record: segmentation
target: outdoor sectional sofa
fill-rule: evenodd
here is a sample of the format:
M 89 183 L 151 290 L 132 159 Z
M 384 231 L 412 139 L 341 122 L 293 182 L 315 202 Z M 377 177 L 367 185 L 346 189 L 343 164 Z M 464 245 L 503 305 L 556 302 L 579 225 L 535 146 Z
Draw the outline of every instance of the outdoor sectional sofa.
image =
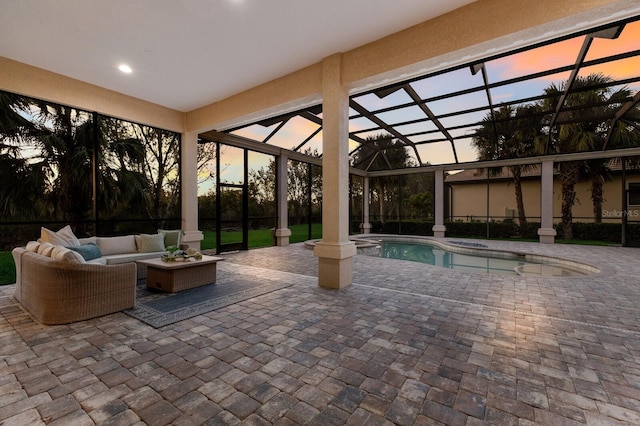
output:
M 72 235 L 70 228 L 66 227 L 54 235 L 43 232 L 39 241 L 31 241 L 24 247 L 15 248 L 12 252 L 16 267 L 16 284 L 14 296 L 36 321 L 45 324 L 65 324 L 101 316 L 134 307 L 137 279 L 146 277 L 146 267 L 135 264 L 137 260 L 155 258 L 165 254 L 165 240 L 176 245 L 180 244 L 180 234 L 174 236 L 175 231 L 166 231 L 148 235 L 144 234 L 113 237 L 92 237 L 84 239 L 73 238 L 57 240 L 58 236 Z

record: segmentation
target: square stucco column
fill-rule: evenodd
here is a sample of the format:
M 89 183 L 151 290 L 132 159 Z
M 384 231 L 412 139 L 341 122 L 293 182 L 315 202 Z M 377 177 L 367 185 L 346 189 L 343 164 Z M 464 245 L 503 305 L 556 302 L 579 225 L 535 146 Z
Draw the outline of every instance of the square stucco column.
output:
M 553 168 L 554 164 L 553 161 L 546 161 L 541 163 L 541 227 L 537 231 L 540 243 L 553 244 L 555 241 L 556 231 L 553 227 Z
M 444 170 L 435 170 L 435 204 L 434 209 L 435 223 L 432 229 L 434 237 L 445 237 L 446 227 L 444 224 Z
M 191 248 L 200 249 L 200 244 L 203 238 L 203 233 L 198 228 L 198 204 L 197 153 L 198 134 L 194 132 L 182 133 L 181 162 L 181 184 L 182 192 L 181 196 L 182 200 L 181 209 L 183 235 L 181 243 Z
M 352 258 L 356 253 L 355 244 L 349 240 L 349 204 L 348 109 L 348 93 L 341 81 L 342 54 L 337 54 L 322 60 L 323 132 L 322 189 L 323 196 L 322 215 L 322 240 L 315 245 L 314 255 L 318 257 L 318 286 L 339 289 L 349 286 L 352 282 Z
M 277 174 L 276 180 L 277 184 L 277 188 L 276 192 L 277 196 L 277 227 L 274 229 L 273 234 L 276 246 L 289 246 L 289 238 L 291 235 L 291 231 L 288 227 L 288 208 L 287 204 L 288 194 L 288 158 L 283 152 L 277 159 L 277 166 L 276 170 Z

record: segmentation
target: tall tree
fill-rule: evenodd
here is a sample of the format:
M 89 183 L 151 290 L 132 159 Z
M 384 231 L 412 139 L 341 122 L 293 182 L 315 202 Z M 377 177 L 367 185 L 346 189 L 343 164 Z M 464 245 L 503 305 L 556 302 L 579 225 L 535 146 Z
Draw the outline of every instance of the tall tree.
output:
M 91 218 L 94 175 L 92 162 L 97 161 L 96 185 L 98 189 L 98 208 L 114 209 L 114 199 L 131 209 L 135 207 L 136 203 L 129 203 L 132 193 L 145 194 L 147 186 L 136 167 L 140 159 L 139 141 L 132 138 L 116 139 L 106 144 L 104 126 L 96 129 L 96 124 L 90 114 L 73 108 L 7 94 L 0 92 L 2 132 L 3 149 L 2 168 L 8 172 L 11 168 L 22 177 L 22 182 L 32 191 L 38 187 L 38 202 L 31 204 L 39 207 L 36 217 L 80 223 Z M 18 205 L 22 195 L 15 191 L 6 194 L 8 202 L 3 200 L 4 205 Z M 132 186 L 134 181 L 142 183 Z
M 640 134 L 635 127 L 629 125 L 622 120 L 617 120 L 612 124 L 612 118 L 622 105 L 631 99 L 632 93 L 629 88 L 624 87 L 614 91 L 607 89 L 605 93 L 607 104 L 602 106 L 602 111 L 598 113 L 607 122 L 603 121 L 602 128 L 595 142 L 597 150 L 607 149 L 626 148 L 640 145 Z M 611 171 L 609 167 L 610 159 L 592 159 L 584 162 L 581 169 L 584 179 L 590 183 L 591 189 L 591 196 L 595 223 L 602 223 L 602 208 L 604 201 L 604 182 L 611 178 Z M 637 121 L 640 117 L 640 113 L 636 105 L 626 113 L 624 119 L 631 119 Z M 603 77 L 603 81 L 612 81 L 607 77 Z
M 559 153 L 569 153 L 602 149 L 610 126 L 608 120 L 613 117 L 614 105 L 628 96 L 624 89 L 612 92 L 609 86 L 611 79 L 598 72 L 584 77 L 580 76 L 576 78 L 557 118 L 557 129 L 550 129 L 551 134 L 547 141 L 548 147 L 544 145 L 538 149 Z M 582 162 L 576 161 L 559 162 L 558 168 L 562 191 L 562 204 L 561 209 L 564 240 L 573 238 L 572 226 L 573 222 L 572 209 L 576 201 L 575 185 L 584 175 L 584 168 Z M 591 163 L 588 171 L 591 177 L 595 219 L 601 218 L 603 196 L 602 187 L 605 171 L 602 164 L 603 160 L 599 165 L 597 161 Z M 544 90 L 545 98 L 542 102 L 543 109 L 550 111 L 554 110 L 565 90 L 565 84 L 552 84 Z M 618 128 L 614 128 L 616 143 L 620 146 L 628 136 Z
M 320 197 L 322 185 L 322 178 L 321 173 L 316 166 L 307 163 L 296 161 L 289 161 L 287 179 L 287 186 L 288 190 L 287 199 L 289 214 L 297 224 L 303 223 L 306 219 L 308 211 L 309 200 L 311 195 L 312 209 L 319 213 L 320 205 Z M 256 200 L 266 208 L 273 210 L 272 205 L 275 201 L 275 191 L 276 167 L 275 160 L 271 160 L 267 166 L 249 172 L 250 194 L 256 197 Z M 310 156 L 319 157 L 318 151 L 306 149 L 304 153 Z
M 0 91 L 0 181 L 4 182 L 0 187 L 0 215 L 6 218 L 20 217 L 25 218 L 35 218 L 42 205 L 42 196 L 45 192 L 45 177 L 40 168 L 34 165 L 23 156 L 22 147 L 35 131 L 35 127 L 21 112 L 28 109 L 29 101 L 23 97 L 6 92 Z
M 179 215 L 180 208 L 178 204 L 180 191 L 180 159 L 179 152 L 180 136 L 176 133 L 141 125 L 133 125 L 133 137 L 141 142 L 144 155 L 142 172 L 146 180 L 150 185 L 150 194 L 151 202 L 145 203 L 148 217 L 161 218 Z
M 481 122 L 481 125 L 473 137 L 472 143 L 478 152 L 478 159 L 483 160 L 498 160 L 518 158 L 530 156 L 535 152 L 535 140 L 541 133 L 540 107 L 536 105 L 526 105 L 515 108 L 509 105 L 503 105 L 493 115 L 489 112 Z M 514 185 L 517 211 L 520 225 L 527 223 L 522 190 L 522 173 L 530 169 L 532 165 L 513 165 L 507 167 L 511 174 Z M 496 174 L 502 174 L 502 167 L 492 172 Z

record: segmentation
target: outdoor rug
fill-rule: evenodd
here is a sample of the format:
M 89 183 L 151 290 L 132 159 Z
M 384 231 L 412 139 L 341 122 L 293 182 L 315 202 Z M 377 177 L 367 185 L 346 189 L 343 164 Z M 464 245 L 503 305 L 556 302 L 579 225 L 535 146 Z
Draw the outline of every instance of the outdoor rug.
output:
M 135 308 L 123 311 L 127 314 L 156 328 L 161 327 L 243 301 L 284 288 L 289 287 L 291 283 L 269 282 L 245 279 L 239 279 L 230 282 L 212 284 L 172 293 L 163 292 L 153 289 L 148 289 L 143 281 L 137 285 L 136 294 L 136 304 Z

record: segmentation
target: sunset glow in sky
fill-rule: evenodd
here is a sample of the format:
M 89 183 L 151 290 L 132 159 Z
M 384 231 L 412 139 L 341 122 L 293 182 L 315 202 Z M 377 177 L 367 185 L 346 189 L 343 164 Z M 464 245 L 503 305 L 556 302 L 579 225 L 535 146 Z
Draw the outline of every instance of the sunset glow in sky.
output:
M 426 104 L 447 128 L 454 126 L 467 126 L 457 130 L 453 129 L 449 133 L 456 139 L 455 144 L 459 162 L 476 161 L 477 155 L 471 145 L 471 138 L 477 123 L 487 115 L 488 109 L 482 111 L 448 117 L 445 115 L 473 108 L 487 108 L 488 104 L 481 73 L 474 75 L 466 67 L 435 76 L 412 82 L 411 86 L 420 97 L 428 100 Z M 585 37 L 581 36 L 486 62 L 485 67 L 490 84 L 562 67 L 574 66 Z M 560 86 L 571 75 L 569 71 L 491 88 L 491 97 L 495 109 L 502 103 L 537 96 L 552 83 Z M 586 63 L 613 55 L 640 50 L 640 20 L 626 25 L 621 35 L 616 40 L 594 38 L 585 60 Z M 427 116 L 417 105 L 390 111 L 376 113 L 377 117 L 404 134 L 437 129 L 432 121 L 401 125 L 397 124 L 413 120 L 422 120 Z M 266 143 L 293 150 L 320 127 L 316 123 L 295 116 Z M 578 75 L 585 76 L 594 73 L 601 73 L 616 80 L 640 77 L 640 55 L 599 65 L 583 67 Z M 401 89 L 383 98 L 371 93 L 355 96 L 353 100 L 370 111 L 411 103 L 411 97 Z M 450 141 L 419 145 L 418 150 L 423 163 L 438 164 L 454 163 Z M 275 129 L 278 123 L 267 128 L 257 125 L 252 125 L 234 132 L 234 134 L 261 141 Z M 373 128 L 378 126 L 366 118 L 350 119 L 349 132 Z M 301 150 L 310 149 L 322 153 L 322 133 L 320 130 Z M 414 142 L 430 141 L 445 138 L 440 132 L 426 135 L 417 135 L 409 138 Z M 482 89 L 466 94 L 439 100 L 430 100 L 431 98 L 473 88 Z M 381 133 L 377 130 L 357 135 L 363 138 Z M 627 86 L 635 93 L 640 87 L 637 81 Z M 225 155 L 229 163 L 236 163 L 231 152 Z M 350 141 L 350 151 L 358 146 L 358 142 Z M 268 156 L 262 156 L 261 161 L 269 162 Z M 356 111 L 351 110 L 350 116 L 358 115 Z M 408 149 L 412 156 L 414 150 Z M 263 166 L 256 163 L 255 168 Z

